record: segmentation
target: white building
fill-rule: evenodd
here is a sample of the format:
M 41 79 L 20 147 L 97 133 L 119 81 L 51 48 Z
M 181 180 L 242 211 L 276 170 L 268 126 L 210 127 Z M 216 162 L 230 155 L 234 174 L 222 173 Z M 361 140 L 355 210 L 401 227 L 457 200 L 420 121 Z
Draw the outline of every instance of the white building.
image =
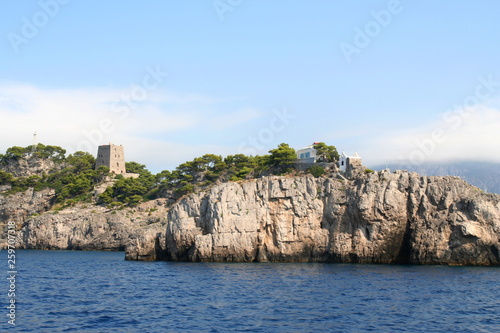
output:
M 356 152 L 354 156 L 348 156 L 344 153 L 346 152 L 342 152 L 339 159 L 339 168 L 341 172 L 346 172 L 348 164 L 361 164 L 361 157 Z
M 315 163 L 317 158 L 317 154 L 315 148 L 314 150 L 313 145 L 311 145 L 296 151 L 297 159 L 304 163 Z

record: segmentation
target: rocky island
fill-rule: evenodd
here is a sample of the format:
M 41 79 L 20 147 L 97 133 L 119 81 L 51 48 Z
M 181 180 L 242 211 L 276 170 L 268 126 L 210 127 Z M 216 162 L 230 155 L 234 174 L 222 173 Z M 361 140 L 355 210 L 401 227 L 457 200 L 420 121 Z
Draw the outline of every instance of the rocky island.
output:
M 56 190 L 49 188 L 37 189 L 33 186 L 21 192 L 11 193 L 5 185 L 0 194 L 0 223 L 15 220 L 18 226 L 16 248 L 33 249 L 83 250 L 125 250 L 127 260 L 218 261 L 258 262 L 326 262 L 349 263 L 464 265 L 500 266 L 500 195 L 486 193 L 457 177 L 425 177 L 405 171 L 352 172 L 346 175 L 333 166 L 328 172 L 314 176 L 307 172 L 288 172 L 281 175 L 262 175 L 256 178 L 246 177 L 224 181 L 220 179 L 188 193 L 175 192 L 129 206 L 114 207 L 97 202 L 79 202 L 56 209 Z M 39 159 L 27 158 L 26 170 L 48 174 L 56 167 L 49 163 L 44 167 Z M 107 177 L 93 187 L 95 196 L 109 188 L 110 181 Z

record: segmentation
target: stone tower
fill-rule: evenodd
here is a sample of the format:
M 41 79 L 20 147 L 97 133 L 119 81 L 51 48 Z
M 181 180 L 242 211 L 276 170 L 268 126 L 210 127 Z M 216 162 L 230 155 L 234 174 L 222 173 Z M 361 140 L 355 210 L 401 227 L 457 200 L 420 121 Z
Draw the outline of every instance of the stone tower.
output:
M 96 169 L 100 166 L 104 165 L 108 167 L 112 173 L 119 174 L 125 174 L 126 172 L 124 153 L 124 149 L 122 145 L 115 145 L 111 143 L 108 145 L 102 145 L 98 147 L 98 150 L 96 162 Z

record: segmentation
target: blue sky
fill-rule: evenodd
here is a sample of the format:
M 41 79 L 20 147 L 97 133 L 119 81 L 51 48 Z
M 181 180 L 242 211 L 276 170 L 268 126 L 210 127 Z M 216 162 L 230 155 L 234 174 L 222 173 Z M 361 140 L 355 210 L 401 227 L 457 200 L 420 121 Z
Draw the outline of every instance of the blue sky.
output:
M 167 0 L 122 1 L 68 0 L 4 1 L 0 18 L 0 152 L 13 145 L 30 145 L 35 130 L 41 143 L 63 146 L 70 152 L 86 150 L 95 154 L 97 145 L 111 142 L 124 145 L 127 159 L 144 163 L 153 171 L 172 169 L 182 162 L 207 153 L 224 155 L 240 153 L 263 154 L 283 141 L 298 149 L 315 141 L 323 141 L 351 154 L 357 151 L 367 165 L 396 161 L 418 162 L 457 159 L 500 161 L 500 36 L 500 3 L 496 1 L 431 1 L 231 0 L 171 1 Z

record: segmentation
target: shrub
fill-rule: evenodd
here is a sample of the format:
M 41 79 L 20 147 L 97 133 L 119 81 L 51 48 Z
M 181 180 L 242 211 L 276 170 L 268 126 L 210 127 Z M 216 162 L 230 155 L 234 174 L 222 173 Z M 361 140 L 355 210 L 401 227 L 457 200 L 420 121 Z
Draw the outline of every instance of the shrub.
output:
M 324 168 L 318 165 L 314 165 L 308 169 L 308 172 L 316 178 L 318 178 L 322 176 L 324 174 L 325 170 Z
M 175 193 L 180 196 L 193 192 L 194 192 L 195 187 L 187 182 L 183 181 L 182 183 L 181 181 L 181 187 L 175 190 Z
M 138 195 L 133 195 L 131 196 L 126 198 L 125 201 L 129 206 L 134 207 L 141 203 L 143 199 L 142 196 Z
M 5 184 L 11 181 L 12 181 L 13 177 L 12 174 L 5 172 L 1 170 L 0 171 L 0 185 Z

